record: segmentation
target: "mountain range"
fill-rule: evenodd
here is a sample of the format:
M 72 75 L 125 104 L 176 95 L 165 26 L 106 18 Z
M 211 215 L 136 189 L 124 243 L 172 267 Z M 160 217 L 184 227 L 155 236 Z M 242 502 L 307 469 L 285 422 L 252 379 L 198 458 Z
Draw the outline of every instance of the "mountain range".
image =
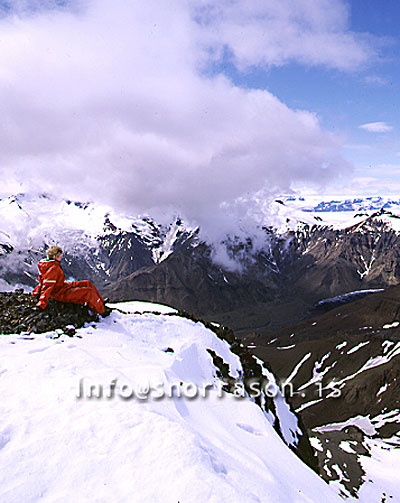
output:
M 337 201 L 323 204 L 324 212 L 318 211 L 323 203 L 289 197 L 276 200 L 271 205 L 271 219 L 259 229 L 258 245 L 251 234 L 245 239 L 230 235 L 221 243 L 209 243 L 202 239 L 201 228 L 187 226 L 178 216 L 169 224 L 160 224 L 148 216 L 141 217 L 121 215 L 94 204 L 61 200 L 46 194 L 31 196 L 21 194 L 0 199 L 0 278 L 8 284 L 32 287 L 36 281 L 36 262 L 43 257 L 47 245 L 57 243 L 64 248 L 64 269 L 69 279 L 87 278 L 93 281 L 107 297 L 114 301 L 137 299 L 165 303 L 210 320 L 221 322 L 244 334 L 257 329 L 264 332 L 307 317 L 321 307 L 320 301 L 356 291 L 385 288 L 400 283 L 399 250 L 400 218 L 395 211 L 400 209 L 398 202 L 381 198 L 357 199 L 346 203 L 346 211 L 338 211 Z M 226 263 L 216 260 L 215 246 L 223 247 L 231 262 Z M 260 235 L 263 245 L 259 247 Z

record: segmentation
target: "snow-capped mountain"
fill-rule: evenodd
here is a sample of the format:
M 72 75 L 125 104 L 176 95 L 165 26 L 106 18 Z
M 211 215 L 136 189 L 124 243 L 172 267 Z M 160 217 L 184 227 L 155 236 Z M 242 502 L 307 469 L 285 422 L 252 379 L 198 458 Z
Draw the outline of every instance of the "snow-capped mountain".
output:
M 308 213 L 331 212 L 349 212 L 353 213 L 368 212 L 375 212 L 383 209 L 393 211 L 397 208 L 400 213 L 400 197 L 391 197 L 373 196 L 369 197 L 321 196 L 290 196 L 282 196 L 276 200 L 283 204 L 295 208 Z
M 341 198 L 323 201 L 319 201 L 313 208 L 304 208 L 303 211 L 316 212 L 358 212 L 356 213 L 365 212 L 378 211 L 382 209 L 393 211 L 396 210 L 400 211 L 400 200 L 395 198 L 388 197 L 374 196 L 375 197 L 355 198 Z M 303 202 L 307 202 L 305 198 Z
M 107 503 L 164 502 L 287 502 L 342 501 L 337 494 L 292 452 L 302 434 L 296 416 L 288 407 L 282 395 L 258 405 L 250 396 L 236 397 L 226 389 L 244 380 L 247 365 L 231 345 L 202 324 L 181 317 L 168 307 L 133 302 L 118 305 L 119 310 L 98 324 L 91 324 L 78 330 L 73 339 L 52 331 L 26 340 L 18 335 L 2 335 L 0 339 L 1 350 L 0 387 L 2 398 L 2 420 L 0 428 L 0 500 L 8 503 L 35 502 L 52 503 L 70 501 Z M 268 377 L 271 373 L 250 357 Z
M 65 200 L 46 194 L 34 195 L 20 194 L 16 196 L 6 197 L 0 200 L 0 271 L 1 279 L 9 283 L 30 286 L 35 284 L 37 275 L 36 262 L 43 257 L 47 246 L 57 243 L 65 249 L 65 259 L 64 268 L 67 276 L 71 278 L 88 277 L 101 287 L 131 273 L 140 268 L 158 263 L 165 259 L 182 243 L 196 233 L 196 229 L 189 228 L 178 218 L 169 225 L 160 225 L 148 217 L 127 216 L 115 213 L 109 208 L 91 203 L 84 203 Z

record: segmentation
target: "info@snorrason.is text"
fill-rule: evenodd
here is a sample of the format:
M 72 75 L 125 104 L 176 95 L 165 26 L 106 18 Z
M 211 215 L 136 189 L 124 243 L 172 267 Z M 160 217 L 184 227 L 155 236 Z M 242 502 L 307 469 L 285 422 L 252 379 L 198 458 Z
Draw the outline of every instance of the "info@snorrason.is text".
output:
M 341 396 L 341 389 L 335 385 L 334 381 L 327 383 L 317 382 L 307 387 L 296 390 L 292 382 L 284 382 L 277 383 L 266 379 L 260 380 L 255 379 L 230 381 L 217 380 L 212 383 L 198 383 L 183 381 L 178 381 L 173 383 L 160 381 L 156 382 L 141 378 L 138 382 L 132 383 L 116 378 L 100 383 L 87 378 L 80 378 L 76 395 L 76 399 L 109 399 L 119 398 L 125 400 L 133 399 L 142 400 L 159 400 L 167 398 L 184 398 L 188 399 L 207 398 L 212 395 L 222 398 L 228 393 L 237 399 L 266 397 L 271 398 L 283 396 L 292 398 L 296 396 L 305 399 L 337 398 Z

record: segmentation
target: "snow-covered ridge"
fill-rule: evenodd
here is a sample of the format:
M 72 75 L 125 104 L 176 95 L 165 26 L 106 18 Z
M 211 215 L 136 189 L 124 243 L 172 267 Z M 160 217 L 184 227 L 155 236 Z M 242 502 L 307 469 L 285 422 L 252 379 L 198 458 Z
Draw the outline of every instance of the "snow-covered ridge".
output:
M 164 259 L 170 254 L 179 235 L 185 232 L 191 235 L 197 230 L 184 224 L 181 219 L 177 218 L 169 225 L 161 225 L 148 216 L 132 216 L 121 214 L 106 206 L 92 203 L 85 203 L 62 199 L 49 194 L 19 194 L 0 198 L 0 242 L 19 249 L 41 249 L 44 243 L 58 242 L 61 246 L 68 245 L 68 247 L 77 249 L 84 242 L 86 246 L 98 247 L 98 236 L 104 236 L 130 232 L 134 232 L 152 251 L 155 263 Z
M 119 213 L 109 207 L 89 202 L 85 203 L 63 199 L 50 194 L 19 194 L 0 197 L 0 243 L 17 248 L 40 249 L 44 242 L 73 243 L 76 248 L 82 240 L 96 247 L 98 236 L 112 235 L 122 232 L 134 232 L 152 252 L 155 264 L 170 255 L 178 238 L 184 234 L 188 237 L 195 235 L 199 228 L 182 221 L 176 216 L 169 225 L 161 225 L 149 216 L 128 215 Z M 284 196 L 274 201 L 270 208 L 270 214 L 265 216 L 266 223 L 282 232 L 289 229 L 301 228 L 305 224 L 327 226 L 335 228 L 344 228 L 361 223 L 373 213 L 383 209 L 387 212 L 382 218 L 391 226 L 395 226 L 400 232 L 400 219 L 394 218 L 400 215 L 400 200 L 380 197 L 345 199 L 336 198 L 324 200 L 316 196 L 302 197 Z
M 238 399 L 224 391 L 209 349 L 213 350 L 229 368 L 232 377 L 239 377 L 243 370 L 239 358 L 231 352 L 228 344 L 203 325 L 174 315 L 130 314 L 130 311 L 148 311 L 151 306 L 126 303 L 124 312 L 115 312 L 99 324 L 78 329 L 79 338 L 57 337 L 55 333 L 41 334 L 28 341 L 19 336 L 1 336 L 0 390 L 2 395 L 2 422 L 0 428 L 0 500 L 10 502 L 32 502 L 54 503 L 67 501 L 121 503 L 150 501 L 177 502 L 279 502 L 342 501 L 314 472 L 301 462 L 279 437 L 261 408 L 248 398 Z M 149 391 L 153 385 L 160 392 L 175 386 L 184 396 L 151 397 Z M 209 384 L 207 396 L 190 399 L 184 393 L 203 386 Z M 158 312 L 165 308 L 154 306 Z

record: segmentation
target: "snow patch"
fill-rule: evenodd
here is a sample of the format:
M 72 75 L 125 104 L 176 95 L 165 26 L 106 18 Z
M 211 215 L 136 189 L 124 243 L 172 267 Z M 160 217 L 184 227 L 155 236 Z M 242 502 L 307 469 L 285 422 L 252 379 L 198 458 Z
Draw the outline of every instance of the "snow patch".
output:
M 291 373 L 287 378 L 285 382 L 288 383 L 295 377 L 299 370 L 302 365 L 310 358 L 311 354 L 311 351 L 309 354 L 308 352 L 294 368 Z
M 400 322 L 396 321 L 390 324 L 387 324 L 383 325 L 382 329 L 388 329 L 398 327 L 400 324 Z
M 319 427 L 315 428 L 312 430 L 320 433 L 332 431 L 340 431 L 347 427 L 352 426 L 356 426 L 368 436 L 372 436 L 376 433 L 376 429 L 371 422 L 369 416 L 364 416 L 358 415 L 358 416 L 351 418 L 344 422 L 332 423 Z
M 315 449 L 321 452 L 323 452 L 323 447 L 321 441 L 316 437 L 311 437 L 309 438 L 311 446 Z
M 363 347 L 364 346 L 370 343 L 370 341 L 365 341 L 367 342 L 363 342 L 357 345 L 348 351 L 347 350 L 347 354 L 351 354 L 357 351 Z
M 177 313 L 176 309 L 166 305 L 156 303 L 139 301 L 127 301 L 129 302 L 111 303 L 107 304 L 109 307 L 119 309 L 126 313 L 132 313 L 130 314 L 139 313 L 143 313 L 148 312 L 164 314 Z
M 354 451 L 349 441 L 341 441 L 339 445 L 339 448 L 346 452 L 350 454 L 356 454 L 356 451 Z

